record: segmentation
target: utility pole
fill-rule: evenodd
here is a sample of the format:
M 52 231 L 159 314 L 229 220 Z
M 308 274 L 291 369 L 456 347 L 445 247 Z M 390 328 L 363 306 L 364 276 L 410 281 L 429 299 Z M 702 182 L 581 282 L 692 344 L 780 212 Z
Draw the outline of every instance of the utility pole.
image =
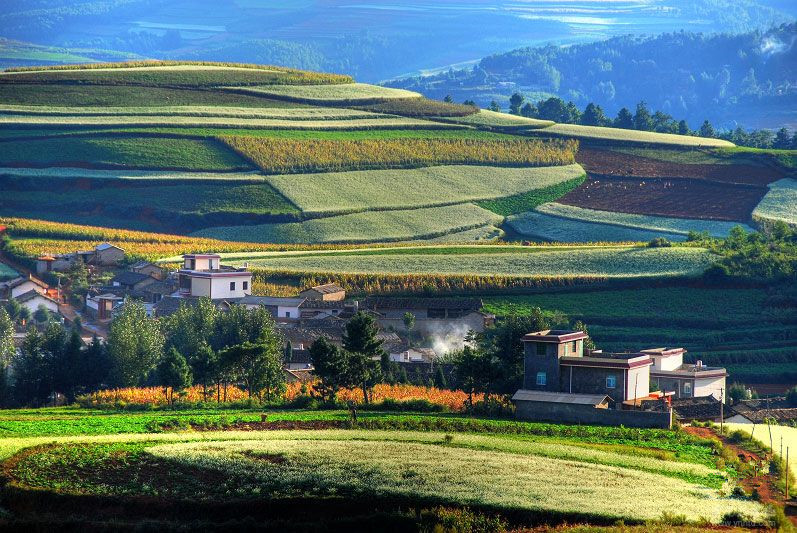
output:
M 721 388 L 720 407 L 720 422 L 721 428 L 720 435 L 724 435 L 724 390 L 725 389 Z
M 787 445 L 786 454 L 786 486 L 785 495 L 787 502 L 790 498 L 789 487 L 789 472 L 790 474 L 789 465 L 789 448 Z

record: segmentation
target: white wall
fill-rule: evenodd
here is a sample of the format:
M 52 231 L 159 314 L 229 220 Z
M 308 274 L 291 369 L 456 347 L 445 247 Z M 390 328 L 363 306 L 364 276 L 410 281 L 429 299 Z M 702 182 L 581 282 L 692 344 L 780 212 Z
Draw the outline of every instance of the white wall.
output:
M 58 307 L 57 303 L 43 297 L 37 297 L 20 304 L 23 306 L 28 308 L 31 313 L 33 313 L 38 309 L 41 304 L 49 310 L 56 313 L 58 312 Z
M 719 378 L 696 378 L 695 381 L 693 396 L 698 397 L 714 396 L 718 400 L 724 401 L 726 385 L 726 379 L 724 376 Z
M 300 317 L 300 310 L 298 306 L 277 306 L 277 318 L 287 318 L 296 319 Z
M 643 398 L 649 396 L 650 368 L 649 366 L 629 369 L 628 374 L 628 379 L 626 395 L 626 400 L 632 400 L 638 398 Z M 635 394 L 635 388 L 636 390 L 636 397 Z
M 191 277 L 191 295 L 198 297 L 211 297 L 211 290 L 210 278 Z
M 11 297 L 15 298 L 31 290 L 41 293 L 42 291 L 41 287 L 33 282 L 29 280 L 18 286 L 11 289 Z
M 675 370 L 683 364 L 683 352 L 682 354 L 667 357 L 650 355 L 654 362 L 653 369 L 655 370 L 670 371 Z
M 251 276 L 244 275 L 240 276 L 228 276 L 210 279 L 212 286 L 211 295 L 213 299 L 241 298 L 251 293 Z M 230 291 L 230 283 L 235 283 L 235 289 Z M 248 282 L 248 286 L 246 290 L 243 289 L 243 282 Z

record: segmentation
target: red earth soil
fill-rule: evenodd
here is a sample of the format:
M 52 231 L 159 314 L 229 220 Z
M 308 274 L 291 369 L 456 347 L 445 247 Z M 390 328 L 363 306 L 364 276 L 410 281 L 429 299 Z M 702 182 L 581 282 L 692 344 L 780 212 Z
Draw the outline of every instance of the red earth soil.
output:
M 752 211 L 767 192 L 767 188 L 718 183 L 684 178 L 664 179 L 626 178 L 616 177 L 608 178 L 591 176 L 582 185 L 561 198 L 556 202 L 569 205 L 600 210 L 671 217 L 746 222 L 750 220 Z
M 783 494 L 776 488 L 776 479 L 766 471 L 762 471 L 757 475 L 743 478 L 740 483 L 746 492 L 750 493 L 753 489 L 757 489 L 761 503 L 783 506 L 786 514 L 792 523 L 797 527 L 797 509 L 785 502 Z M 689 427 L 684 428 L 688 433 L 701 438 L 721 441 L 725 447 L 731 449 L 738 458 L 747 463 L 762 463 L 763 458 L 735 444 L 730 443 L 727 438 L 718 436 L 715 432 L 707 428 Z
M 687 164 L 664 161 L 617 152 L 592 148 L 580 148 L 575 159 L 591 174 L 606 176 L 615 176 L 651 178 L 683 178 L 707 180 L 716 182 L 764 186 L 786 176 L 781 170 L 764 165 L 742 164 Z

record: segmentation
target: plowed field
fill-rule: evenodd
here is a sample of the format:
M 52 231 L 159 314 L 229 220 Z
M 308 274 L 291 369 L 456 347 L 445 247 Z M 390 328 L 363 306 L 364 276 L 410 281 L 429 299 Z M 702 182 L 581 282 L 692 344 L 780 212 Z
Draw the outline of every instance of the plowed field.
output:
M 607 150 L 583 148 L 578 151 L 576 159 L 589 173 L 604 176 L 613 176 L 651 178 L 681 178 L 698 179 L 726 183 L 764 186 L 784 177 L 783 171 L 768 166 L 749 164 L 688 164 L 665 161 Z
M 608 177 L 599 178 L 592 176 L 579 187 L 561 198 L 556 202 L 574 206 L 616 212 L 686 218 L 745 222 L 750 220 L 752 211 L 769 189 L 747 185 L 730 185 L 726 183 L 710 182 L 698 179 L 681 178 L 663 179 Z

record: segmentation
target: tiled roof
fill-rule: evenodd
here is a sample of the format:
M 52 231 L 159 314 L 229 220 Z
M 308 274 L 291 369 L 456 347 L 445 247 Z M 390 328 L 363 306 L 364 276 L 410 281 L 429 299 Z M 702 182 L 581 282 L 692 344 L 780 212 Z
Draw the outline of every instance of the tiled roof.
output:
M 312 290 L 318 292 L 322 294 L 330 294 L 344 291 L 344 289 L 337 284 L 333 283 L 330 283 L 311 287 L 305 290 Z
M 747 400 L 743 400 L 730 407 L 733 413 L 740 415 L 755 423 L 762 423 L 767 419 L 771 418 L 781 423 L 786 422 L 797 421 L 797 407 L 790 404 L 783 398 L 778 398 Z
M 707 397 L 689 398 L 676 398 L 672 399 L 672 405 L 674 413 L 680 418 L 686 421 L 693 420 L 712 420 L 721 417 L 721 402 L 712 396 Z M 729 414 L 727 408 L 724 414 Z
M 149 275 L 141 273 L 130 271 L 122 271 L 114 276 L 111 280 L 111 283 L 118 283 L 122 285 L 135 285 L 141 282 L 150 279 L 154 279 Z
M 37 297 L 41 297 L 42 298 L 50 301 L 57 304 L 57 301 L 49 297 L 34 290 L 30 290 L 20 295 L 15 298 L 18 302 L 23 303 L 31 300 Z

